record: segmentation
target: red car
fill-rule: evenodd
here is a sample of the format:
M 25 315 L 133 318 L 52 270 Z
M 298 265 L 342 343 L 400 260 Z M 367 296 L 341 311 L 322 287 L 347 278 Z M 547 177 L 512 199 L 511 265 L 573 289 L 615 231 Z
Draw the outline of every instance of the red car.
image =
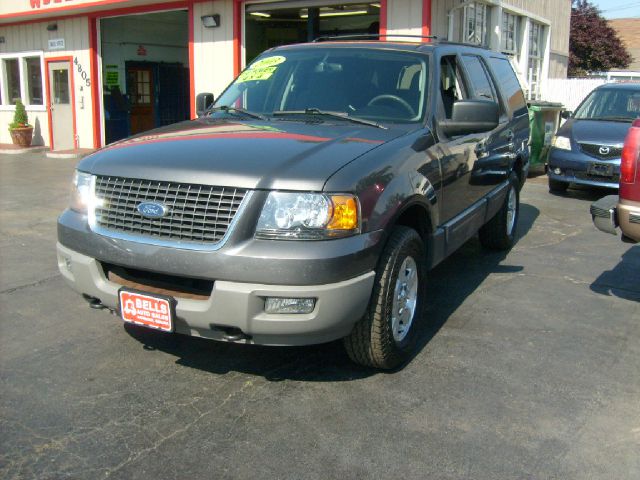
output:
M 619 195 L 607 196 L 593 203 L 590 210 L 595 226 L 599 229 L 608 233 L 617 234 L 617 227 L 621 229 L 623 241 L 634 243 L 640 242 L 640 117 L 633 122 L 626 136 L 621 156 Z

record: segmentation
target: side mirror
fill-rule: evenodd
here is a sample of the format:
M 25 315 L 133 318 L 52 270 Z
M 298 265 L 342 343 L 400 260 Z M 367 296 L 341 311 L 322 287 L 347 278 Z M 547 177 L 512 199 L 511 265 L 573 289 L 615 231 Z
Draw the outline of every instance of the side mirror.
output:
M 207 109 L 213 105 L 214 101 L 214 95 L 211 93 L 201 93 L 196 96 L 196 112 L 198 117 L 202 116 Z
M 573 113 L 574 112 L 567 110 L 563 111 L 562 111 L 560 115 L 562 119 L 570 119 Z
M 452 118 L 440 121 L 439 124 L 441 130 L 448 136 L 454 136 L 491 131 L 497 127 L 499 123 L 499 107 L 497 103 L 491 100 L 473 99 L 466 99 L 454 102 L 452 110 Z

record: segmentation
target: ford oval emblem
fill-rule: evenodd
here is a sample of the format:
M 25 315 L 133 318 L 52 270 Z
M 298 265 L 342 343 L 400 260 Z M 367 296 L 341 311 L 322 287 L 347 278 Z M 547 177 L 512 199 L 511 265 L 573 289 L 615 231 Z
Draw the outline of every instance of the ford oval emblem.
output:
M 142 202 L 136 206 L 139 213 L 145 217 L 150 218 L 161 218 L 167 215 L 168 209 L 165 205 L 155 202 Z

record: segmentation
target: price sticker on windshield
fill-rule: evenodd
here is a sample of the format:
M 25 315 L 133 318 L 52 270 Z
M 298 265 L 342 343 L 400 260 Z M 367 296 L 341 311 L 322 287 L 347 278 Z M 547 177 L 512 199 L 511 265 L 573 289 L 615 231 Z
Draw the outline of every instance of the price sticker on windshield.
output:
M 286 58 L 282 56 L 274 56 L 265 58 L 256 62 L 251 65 L 237 78 L 236 83 L 252 81 L 266 80 L 270 78 L 277 69 L 279 65 L 286 61 Z

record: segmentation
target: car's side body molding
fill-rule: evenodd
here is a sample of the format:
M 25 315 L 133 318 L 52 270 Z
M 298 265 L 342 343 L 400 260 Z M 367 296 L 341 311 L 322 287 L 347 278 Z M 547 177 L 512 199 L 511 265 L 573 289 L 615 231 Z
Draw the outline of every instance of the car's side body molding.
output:
M 506 181 L 486 196 L 444 224 L 438 227 L 433 235 L 427 259 L 429 268 L 433 268 L 467 241 L 490 219 L 498 212 L 503 203 L 509 183 Z

